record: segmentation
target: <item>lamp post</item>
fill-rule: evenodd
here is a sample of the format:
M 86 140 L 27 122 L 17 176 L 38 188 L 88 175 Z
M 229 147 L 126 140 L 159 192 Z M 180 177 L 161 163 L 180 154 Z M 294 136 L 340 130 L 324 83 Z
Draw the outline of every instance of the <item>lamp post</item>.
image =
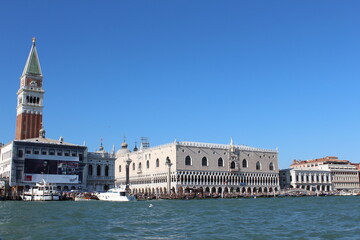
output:
M 168 156 L 166 159 L 166 164 L 168 168 L 167 184 L 168 186 L 167 185 L 168 189 L 168 194 L 171 194 L 171 168 L 172 164 L 170 159 L 169 158 Z

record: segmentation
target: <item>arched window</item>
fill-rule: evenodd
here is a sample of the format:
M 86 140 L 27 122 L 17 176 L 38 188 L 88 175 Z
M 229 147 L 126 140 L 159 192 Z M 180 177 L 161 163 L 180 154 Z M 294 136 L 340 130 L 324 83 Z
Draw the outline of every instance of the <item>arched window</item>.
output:
M 274 170 L 274 165 L 272 161 L 269 165 L 269 170 L 272 171 Z
M 223 159 L 221 158 L 219 158 L 218 161 L 218 165 L 219 167 L 223 167 L 224 165 Z
M 147 168 L 151 167 L 150 166 L 149 160 L 147 160 L 146 165 Z
M 135 170 L 135 163 L 133 163 L 133 170 Z
M 191 160 L 190 156 L 187 156 L 185 159 L 185 165 L 191 165 Z
M 97 176 L 101 176 L 101 166 L 99 165 L 97 165 Z
M 208 161 L 206 157 L 203 157 L 202 160 L 202 166 L 208 166 Z
M 243 159 L 242 164 L 242 165 L 243 168 L 247 168 L 248 167 L 248 163 L 246 159 Z
M 122 171 L 121 166 L 120 164 L 119 166 L 119 172 L 121 172 Z
M 105 167 L 105 176 L 109 176 L 109 167 L 107 164 Z
M 231 170 L 232 169 L 235 169 L 235 162 L 233 160 L 230 165 Z
M 92 176 L 93 174 L 93 166 L 91 165 L 89 165 L 88 170 L 88 175 Z
M 141 161 L 138 165 L 138 169 L 141 170 L 142 165 L 141 167 Z
M 159 159 L 156 159 L 156 167 L 159 167 Z
M 256 163 L 256 170 L 261 170 L 261 165 L 259 161 Z

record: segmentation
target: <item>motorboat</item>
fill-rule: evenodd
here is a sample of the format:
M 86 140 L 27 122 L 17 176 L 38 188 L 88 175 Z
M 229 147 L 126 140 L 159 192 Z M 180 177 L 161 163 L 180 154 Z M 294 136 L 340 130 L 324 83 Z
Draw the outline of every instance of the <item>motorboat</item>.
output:
M 136 201 L 136 200 L 135 196 L 131 195 L 126 189 L 126 187 L 116 187 L 118 188 L 113 188 L 108 190 L 108 191 L 103 193 L 99 193 L 97 196 L 99 200 L 108 201 Z
M 77 194 L 74 198 L 74 201 L 84 201 L 95 200 L 99 200 L 97 196 L 92 194 L 86 193 L 81 193 Z
M 22 199 L 22 200 L 29 201 L 56 201 L 60 200 L 60 196 L 61 194 L 56 190 L 56 186 L 50 184 L 43 180 L 42 182 L 38 183 L 27 191 L 26 191 L 21 195 Z

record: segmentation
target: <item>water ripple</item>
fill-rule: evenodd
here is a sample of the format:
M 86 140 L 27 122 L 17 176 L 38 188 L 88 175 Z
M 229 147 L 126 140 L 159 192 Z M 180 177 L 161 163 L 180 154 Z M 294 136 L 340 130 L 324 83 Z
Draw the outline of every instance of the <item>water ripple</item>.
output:
M 0 240 L 21 239 L 180 239 L 305 239 L 357 239 L 360 234 L 360 210 L 360 197 L 305 197 L 303 198 L 236 199 L 221 199 L 180 201 L 176 200 L 146 201 L 123 203 L 95 201 L 83 202 L 0 202 Z

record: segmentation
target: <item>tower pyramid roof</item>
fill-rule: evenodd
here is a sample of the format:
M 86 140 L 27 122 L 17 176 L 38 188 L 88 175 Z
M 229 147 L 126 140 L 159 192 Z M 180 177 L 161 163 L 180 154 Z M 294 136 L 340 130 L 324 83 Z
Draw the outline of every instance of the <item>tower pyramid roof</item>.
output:
M 43 76 L 42 75 L 42 73 L 38 56 L 36 48 L 36 43 L 35 45 L 36 40 L 34 37 L 32 40 L 33 43 L 28 57 L 28 58 L 23 71 L 22 76 L 26 74 L 37 75 Z

